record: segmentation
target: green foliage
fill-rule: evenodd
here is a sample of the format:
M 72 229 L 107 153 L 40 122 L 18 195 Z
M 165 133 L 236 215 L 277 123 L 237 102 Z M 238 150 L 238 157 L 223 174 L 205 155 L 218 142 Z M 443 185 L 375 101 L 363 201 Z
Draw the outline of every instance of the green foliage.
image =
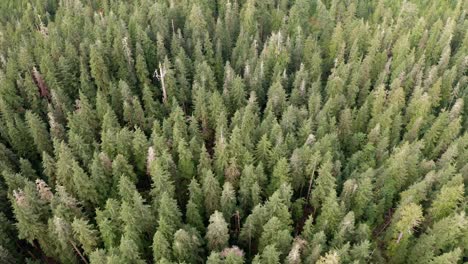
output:
M 192 229 L 188 230 L 180 229 L 174 234 L 174 242 L 172 247 L 175 258 L 178 262 L 195 263 L 200 262 L 200 257 L 199 255 L 202 243 L 202 239 L 199 235 L 196 230 Z
M 79 219 L 75 218 L 72 224 L 72 227 L 75 238 L 79 241 L 82 246 L 83 249 L 86 254 L 91 255 L 91 254 L 98 245 L 99 243 L 99 235 L 98 231 L 94 229 L 94 227 L 90 224 L 89 224 L 87 220 Z
M 456 175 L 452 180 L 443 186 L 438 194 L 434 200 L 432 205 L 430 209 L 431 214 L 434 219 L 437 220 L 449 215 L 457 209 L 459 203 L 464 200 L 464 185 L 460 175 Z
M 252 263 L 259 264 L 277 264 L 281 263 L 280 260 L 280 254 L 277 250 L 275 246 L 276 245 L 268 245 L 263 251 L 261 255 L 256 255 L 252 262 Z
M 467 36 L 466 1 L 357 1 L 257 0 L 182 1 L 12 0 L 0 2 L 0 263 L 228 263 L 461 263 L 467 258 L 468 235 L 466 209 L 468 142 Z
M 37 115 L 29 111 L 25 116 L 28 125 L 29 131 L 30 131 L 38 152 L 42 154 L 43 152 L 50 153 L 52 152 L 52 145 L 50 139 L 50 137 L 45 124 Z
M 204 197 L 204 205 L 207 217 L 208 216 L 209 216 L 215 211 L 219 209 L 220 205 L 221 192 L 222 192 L 221 188 L 217 179 L 216 179 L 211 171 L 206 171 L 205 173 L 202 185 Z
M 158 225 L 158 229 L 162 234 L 168 241 L 172 241 L 172 237 L 175 232 L 181 225 L 181 214 L 177 204 L 176 200 L 170 197 L 168 193 L 164 192 L 162 196 L 160 201 L 160 205 L 158 210 L 159 218 Z
M 288 251 L 292 240 L 292 238 L 287 227 L 282 224 L 279 219 L 273 216 L 263 227 L 263 231 L 260 238 L 259 243 L 259 250 L 261 251 L 269 245 L 274 245 L 283 257 Z
M 234 214 L 234 210 L 235 212 L 237 202 L 236 199 L 236 195 L 234 190 L 232 186 L 229 182 L 226 182 L 223 187 L 222 195 L 221 196 L 220 205 L 222 209 L 222 213 L 223 213 L 225 219 L 229 220 Z
M 209 221 L 210 223 L 207 228 L 206 237 L 208 244 L 208 248 L 213 251 L 217 251 L 221 250 L 228 245 L 229 235 L 228 226 L 221 212 L 215 211 L 210 217 Z

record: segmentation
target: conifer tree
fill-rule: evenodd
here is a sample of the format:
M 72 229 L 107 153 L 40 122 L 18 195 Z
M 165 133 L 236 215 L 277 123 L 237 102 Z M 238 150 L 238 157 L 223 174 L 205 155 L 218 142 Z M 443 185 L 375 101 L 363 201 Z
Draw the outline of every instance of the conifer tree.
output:
M 102 153 L 94 153 L 92 162 L 89 169 L 90 173 L 90 178 L 93 183 L 100 187 L 96 189 L 97 194 L 99 198 L 98 200 L 100 205 L 104 204 L 108 195 L 109 194 L 112 182 L 112 162 L 109 158 L 105 153 L 101 152 Z
M 271 194 L 275 191 L 283 184 L 287 183 L 291 183 L 290 172 L 288 161 L 284 158 L 281 158 L 276 164 L 273 170 L 272 177 L 270 180 L 270 184 L 268 190 L 269 193 Z
M 147 153 L 149 146 L 148 140 L 143 132 L 140 128 L 139 128 L 135 130 L 133 139 L 132 144 L 133 149 L 132 153 L 136 164 L 136 168 L 139 173 L 142 174 L 146 172 Z
M 66 219 L 56 216 L 49 220 L 49 228 L 51 235 L 55 238 L 58 243 L 56 245 L 57 249 L 61 254 L 59 255 L 59 259 L 64 262 L 77 263 L 77 257 L 73 254 L 75 253 L 80 256 L 82 260 L 85 259 L 81 253 L 72 237 L 72 232 L 70 224 Z
M 188 187 L 189 191 L 189 200 L 186 206 L 186 223 L 196 228 L 201 232 L 204 231 L 204 225 L 203 221 L 204 211 L 204 201 L 203 197 L 202 190 L 196 179 L 192 179 Z
M 441 188 L 440 192 L 434 200 L 430 209 L 431 214 L 435 221 L 447 216 L 454 211 L 455 211 L 461 201 L 463 201 L 464 185 L 460 175 L 456 175 L 451 181 L 446 184 Z
M 218 264 L 223 263 L 223 262 L 219 253 L 217 252 L 213 252 L 208 256 L 207 261 L 206 263 L 211 264 Z
M 219 204 L 220 200 L 222 191 L 218 181 L 214 176 L 212 172 L 210 171 L 206 171 L 204 176 L 202 185 L 204 196 L 204 204 L 207 217 L 208 216 L 209 216 L 221 206 Z
M 153 206 L 158 208 L 163 194 L 167 193 L 169 197 L 174 197 L 175 193 L 175 188 L 166 167 L 164 166 L 161 158 L 157 158 L 149 163 L 149 171 L 152 181 L 152 188 L 150 192 L 153 199 Z
M 324 264 L 335 264 L 340 263 L 340 258 L 336 251 L 335 251 L 327 253 L 325 256 L 320 257 L 320 258 L 317 262 L 317 263 Z
M 206 237 L 208 244 L 208 248 L 213 251 L 219 251 L 228 245 L 229 235 L 228 226 L 221 212 L 216 211 L 210 216 L 209 223 L 207 230 Z
M 92 77 L 96 80 L 97 87 L 102 89 L 106 89 L 109 85 L 110 81 L 109 70 L 107 64 L 105 60 L 106 56 L 102 42 L 98 40 L 95 44 L 90 47 L 90 61 L 91 73 Z
M 175 257 L 179 262 L 196 263 L 200 261 L 200 256 L 198 255 L 201 249 L 200 248 L 202 240 L 197 231 L 192 229 L 190 230 L 179 229 L 174 235 L 174 242 L 172 247 Z
M 320 204 L 325 201 L 326 197 L 332 192 L 334 192 L 335 188 L 335 179 L 332 174 L 332 163 L 330 160 L 326 160 L 320 167 L 318 171 L 318 176 L 316 181 L 314 190 L 312 191 L 311 204 L 318 208 Z
M 47 209 L 47 200 L 40 199 L 35 187 L 32 183 L 26 183 L 24 190 L 18 189 L 13 192 L 13 211 L 17 219 L 16 226 L 18 230 L 18 235 L 21 239 L 25 239 L 31 242 L 37 239 L 41 245 L 46 246 L 42 243 L 48 243 L 47 234 L 43 231 L 47 229 L 47 220 L 50 215 Z
M 141 253 L 139 252 L 138 247 L 133 240 L 129 239 L 124 236 L 122 236 L 122 237 L 119 248 L 119 255 L 118 259 L 122 262 L 125 263 L 142 264 L 146 262 L 140 257 Z
M 158 224 L 158 231 L 162 233 L 162 234 L 168 241 L 172 241 L 173 235 L 175 232 L 181 225 L 181 214 L 178 206 L 176 200 L 170 197 L 166 192 L 162 194 L 159 208 L 158 213 L 159 217 Z
M 195 172 L 195 167 L 193 163 L 193 156 L 190 150 L 187 146 L 187 144 L 184 140 L 180 140 L 178 146 L 178 168 L 180 172 L 182 177 L 186 179 L 189 179 L 193 177 Z
M 284 256 L 290 249 L 290 245 L 292 241 L 292 238 L 286 225 L 285 227 L 283 222 L 282 224 L 279 219 L 273 216 L 263 227 L 263 231 L 259 241 L 259 250 L 261 251 L 269 245 L 275 245 L 279 253 Z
M 80 243 L 86 255 L 90 256 L 97 247 L 99 243 L 99 237 L 98 233 L 90 223 L 87 220 L 75 218 L 72 224 L 73 233 L 76 240 Z
M 64 141 L 60 143 L 56 143 L 54 147 L 56 154 L 56 169 L 55 173 L 56 177 L 56 184 L 62 185 L 70 192 L 76 191 L 76 187 L 73 180 L 73 174 L 69 172 L 73 172 L 73 164 L 74 158 L 72 153 L 70 149 Z
M 272 111 L 277 117 L 282 113 L 286 106 L 287 100 L 287 96 L 282 85 L 280 81 L 276 80 L 269 89 L 268 92 L 268 100 L 267 104 L 266 111 Z
M 400 252 L 407 253 L 404 251 L 408 245 L 409 239 L 412 236 L 414 228 L 420 224 L 423 219 L 423 217 L 420 205 L 409 203 L 398 209 L 400 209 L 394 216 L 395 220 L 387 233 L 392 236 L 389 237 L 391 245 L 389 249 L 391 254 L 393 255 L 395 259 L 401 259 L 403 256 L 399 254 L 395 254 L 397 250 L 401 250 Z
M 96 209 L 96 221 L 104 244 L 107 249 L 118 247 L 122 231 L 121 229 L 123 224 L 120 218 L 120 203 L 113 199 L 107 199 L 104 209 Z
M 263 251 L 261 255 L 256 255 L 252 262 L 252 263 L 259 264 L 277 264 L 281 263 L 280 260 L 280 254 L 277 250 L 275 246 L 276 245 L 268 245 Z
M 125 176 L 129 178 L 131 182 L 135 183 L 137 180 L 136 176 L 133 169 L 132 165 L 130 165 L 128 161 L 123 155 L 119 154 L 118 154 L 116 158 L 112 162 L 112 169 L 114 186 L 118 186 L 121 176 Z
M 436 257 L 430 262 L 428 263 L 455 263 L 459 261 L 462 253 L 460 248 L 457 248 L 452 251 L 448 252 Z
M 38 153 L 42 153 L 45 152 L 50 154 L 52 151 L 52 145 L 50 139 L 50 137 L 45 125 L 41 119 L 35 114 L 29 111 L 28 111 L 25 116 L 28 126 L 29 129 L 35 144 L 37 148 Z
M 152 246 L 153 252 L 153 258 L 156 264 L 157 263 L 165 259 L 166 260 L 170 260 L 171 258 L 172 253 L 171 252 L 171 248 L 169 242 L 165 237 L 161 231 L 157 230 L 153 238 L 153 242 Z
M 76 195 L 80 200 L 89 202 L 93 204 L 98 204 L 99 198 L 95 186 L 91 180 L 88 174 L 79 166 L 77 162 L 73 162 L 72 168 L 73 176 L 73 183 L 76 188 Z
M 232 186 L 229 182 L 225 182 L 221 196 L 220 202 L 220 206 L 225 219 L 229 221 L 234 213 L 236 206 L 236 196 L 235 191 Z

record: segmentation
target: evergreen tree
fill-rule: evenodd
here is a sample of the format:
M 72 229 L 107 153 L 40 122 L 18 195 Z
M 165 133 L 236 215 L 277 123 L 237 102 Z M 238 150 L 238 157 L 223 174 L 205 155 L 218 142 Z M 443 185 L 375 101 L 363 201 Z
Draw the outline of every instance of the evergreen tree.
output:
M 80 244 L 86 254 L 90 256 L 97 247 L 99 243 L 99 237 L 98 233 L 90 223 L 86 220 L 80 219 L 75 218 L 72 224 L 73 233 L 75 238 Z
M 317 262 L 317 263 L 324 264 L 335 264 L 340 263 L 340 258 L 336 251 L 335 251 L 327 253 L 325 256 L 320 257 L 320 258 Z
M 292 240 L 292 238 L 286 225 L 285 227 L 283 222 L 282 224 L 279 219 L 273 216 L 263 227 L 263 231 L 259 241 L 259 250 L 261 251 L 269 245 L 275 245 L 279 253 L 284 256 L 289 250 Z
M 148 140 L 142 130 L 138 128 L 139 129 L 135 130 L 133 139 L 132 143 L 133 151 L 132 151 L 134 159 L 136 164 L 136 168 L 139 173 L 142 174 L 146 172 L 147 158 L 147 153 L 149 146 Z
M 198 229 L 198 231 L 203 232 L 205 227 L 203 222 L 204 210 L 204 202 L 202 190 L 196 179 L 192 179 L 188 187 L 189 191 L 189 200 L 186 206 L 186 223 Z
M 150 192 L 153 199 L 153 204 L 155 208 L 158 208 L 163 194 L 167 193 L 169 197 L 174 197 L 175 193 L 175 188 L 171 180 L 171 176 L 167 170 L 164 166 L 161 158 L 157 158 L 149 163 L 149 170 L 152 181 L 152 188 Z
M 195 172 L 195 167 L 193 163 L 193 156 L 190 150 L 187 146 L 187 144 L 184 140 L 180 140 L 178 146 L 178 168 L 183 178 L 188 179 L 192 178 Z
M 276 164 L 273 170 L 272 176 L 268 190 L 269 194 L 271 194 L 275 191 L 283 184 L 287 183 L 291 183 L 290 172 L 290 170 L 288 162 L 285 158 L 281 158 Z
M 31 135 L 37 148 L 38 153 L 42 153 L 44 152 L 48 153 L 52 153 L 52 146 L 49 134 L 46 128 L 46 126 L 40 118 L 35 114 L 29 111 L 28 111 L 25 116 Z
M 104 209 L 96 209 L 96 221 L 103 241 L 106 249 L 117 247 L 119 245 L 122 232 L 121 228 L 123 224 L 120 218 L 120 203 L 113 199 L 107 199 Z
M 181 214 L 178 206 L 176 200 L 170 197 L 168 193 L 164 192 L 161 197 L 160 204 L 158 212 L 159 217 L 158 224 L 158 230 L 168 241 L 172 241 L 173 235 L 177 229 L 181 227 Z
M 228 245 L 229 233 L 228 226 L 221 212 L 215 211 L 210 217 L 209 221 L 210 223 L 207 228 L 206 237 L 208 244 L 208 248 L 213 251 L 219 251 Z
M 464 185 L 460 175 L 456 175 L 451 181 L 446 184 L 441 188 L 440 192 L 434 200 L 430 209 L 429 209 L 434 220 L 438 220 L 442 218 L 447 216 L 457 209 L 459 203 L 463 201 Z
M 286 107 L 287 101 L 287 95 L 280 81 L 276 80 L 269 89 L 268 92 L 268 100 L 266 108 L 266 111 L 271 111 L 278 117 L 283 111 Z
M 233 216 L 236 206 L 236 195 L 234 190 L 232 186 L 229 182 L 225 182 L 221 196 L 220 202 L 220 206 L 225 219 L 229 220 Z
M 452 251 L 446 253 L 434 258 L 430 263 L 455 263 L 459 261 L 461 256 L 461 249 L 459 248 L 457 248 Z
M 124 236 L 122 236 L 122 237 L 119 248 L 119 259 L 122 263 L 126 263 L 141 264 L 146 262 L 140 257 L 141 253 L 139 252 L 138 247 L 133 240 L 129 239 Z
M 174 242 L 172 247 L 175 257 L 179 262 L 194 263 L 200 262 L 200 257 L 199 255 L 202 239 L 198 234 L 197 231 L 192 229 L 187 231 L 183 229 L 179 229 L 174 235 Z
M 206 215 L 209 216 L 220 207 L 219 202 L 220 202 L 221 194 L 222 191 L 218 181 L 214 176 L 212 172 L 210 171 L 206 171 L 204 177 L 202 186 L 203 190 L 204 198 L 204 204 Z
M 76 188 L 76 194 L 79 199 L 83 201 L 89 202 L 93 204 L 98 204 L 99 198 L 95 186 L 91 180 L 88 174 L 79 166 L 77 162 L 73 162 L 72 168 L 73 176 L 73 183 Z
M 69 173 L 73 171 L 73 164 L 74 158 L 72 153 L 69 147 L 63 142 L 55 144 L 54 146 L 56 154 L 56 168 L 55 172 L 56 178 L 56 184 L 64 186 L 69 192 L 73 192 L 77 190 L 77 186 L 75 186 L 73 179 L 73 173 Z
M 157 263 L 165 259 L 170 261 L 172 255 L 171 251 L 171 247 L 169 243 L 168 239 L 166 239 L 162 232 L 161 233 L 158 229 L 155 234 L 153 240 L 152 248 L 153 250 L 153 258 L 155 263 Z
M 277 264 L 281 263 L 280 260 L 280 253 L 279 253 L 274 245 L 268 245 L 263 251 L 261 255 L 256 255 L 252 262 L 252 263 L 265 264 Z
M 107 64 L 105 60 L 106 58 L 106 54 L 104 50 L 103 43 L 98 40 L 95 44 L 90 47 L 90 61 L 91 73 L 92 77 L 96 80 L 97 87 L 106 90 L 109 85 L 110 81 L 109 70 Z
M 314 190 L 312 191 L 311 204 L 318 208 L 320 204 L 324 202 L 326 198 L 331 192 L 335 192 L 336 185 L 335 184 L 335 179 L 332 174 L 332 162 L 329 160 L 325 160 L 320 167 L 318 171 L 318 176 L 316 181 Z
M 393 216 L 396 221 L 394 221 L 388 232 L 391 246 L 389 249 L 390 253 L 394 256 L 395 259 L 400 259 L 405 256 L 394 254 L 399 251 L 405 253 L 407 253 L 404 251 L 408 245 L 409 239 L 413 233 L 413 229 L 419 225 L 423 219 L 423 217 L 420 205 L 410 203 L 400 208 L 398 212 Z
M 42 243 L 48 243 L 47 234 L 43 231 L 47 230 L 47 220 L 50 216 L 47 207 L 47 200 L 41 199 L 34 186 L 32 183 L 26 183 L 23 190 L 20 189 L 13 192 L 13 211 L 16 217 L 16 226 L 19 238 L 24 239 L 32 243 L 34 240 L 38 240 L 41 245 L 46 246 Z

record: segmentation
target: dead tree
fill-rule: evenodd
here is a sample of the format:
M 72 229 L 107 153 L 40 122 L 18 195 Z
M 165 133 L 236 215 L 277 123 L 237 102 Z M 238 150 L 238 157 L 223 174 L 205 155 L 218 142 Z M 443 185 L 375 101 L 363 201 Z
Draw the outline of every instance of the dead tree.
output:
M 159 68 L 155 70 L 153 76 L 158 79 L 161 83 L 163 95 L 163 103 L 166 104 L 167 102 L 167 92 L 165 86 L 164 78 L 167 72 L 164 64 L 159 63 Z
M 33 67 L 32 72 L 32 76 L 35 83 L 38 88 L 39 93 L 41 97 L 47 98 L 49 100 L 50 98 L 49 89 L 44 80 L 39 72 L 36 67 Z

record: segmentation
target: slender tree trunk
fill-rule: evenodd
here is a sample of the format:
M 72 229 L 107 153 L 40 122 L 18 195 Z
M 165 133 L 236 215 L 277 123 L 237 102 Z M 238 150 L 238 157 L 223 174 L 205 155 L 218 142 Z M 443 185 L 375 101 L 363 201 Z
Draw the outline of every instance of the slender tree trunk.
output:
M 72 241 L 69 241 L 72 246 L 79 256 L 80 256 L 84 263 L 88 264 L 88 261 L 86 259 L 77 247 Z
M 160 74 L 159 74 L 161 82 L 163 94 L 163 103 L 166 104 L 167 102 L 167 92 L 165 86 L 164 78 L 166 73 L 165 67 L 162 66 L 160 62 L 159 67 Z

